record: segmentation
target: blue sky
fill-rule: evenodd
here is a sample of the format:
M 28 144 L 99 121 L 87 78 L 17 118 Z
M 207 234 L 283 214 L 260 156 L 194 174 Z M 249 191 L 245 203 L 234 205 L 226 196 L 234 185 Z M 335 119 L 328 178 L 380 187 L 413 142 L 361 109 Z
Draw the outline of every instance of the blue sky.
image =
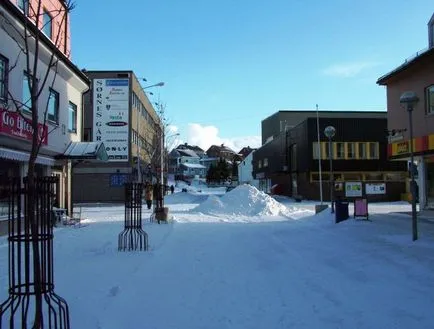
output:
M 366 0 L 362 1 L 346 0 L 218 0 L 161 0 L 157 1 L 135 0 L 114 1 L 100 0 L 77 1 L 77 5 L 71 15 L 72 58 L 77 66 L 91 70 L 132 70 L 140 77 L 146 77 L 150 83 L 164 81 L 167 85 L 154 91 L 166 105 L 166 115 L 179 132 L 181 141 L 198 145 L 206 149 L 212 144 L 224 143 L 238 151 L 242 146 L 260 146 L 261 120 L 281 109 L 314 109 L 317 103 L 320 109 L 386 110 L 386 90 L 375 83 L 379 77 L 402 63 L 405 59 L 428 45 L 427 23 L 434 11 L 433 0 Z

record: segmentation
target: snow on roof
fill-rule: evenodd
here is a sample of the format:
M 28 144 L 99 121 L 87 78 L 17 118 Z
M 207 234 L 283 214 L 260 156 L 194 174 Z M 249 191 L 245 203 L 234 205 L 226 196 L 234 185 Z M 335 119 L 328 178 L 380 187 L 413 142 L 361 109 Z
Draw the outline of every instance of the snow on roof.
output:
M 182 155 L 183 155 L 191 157 L 199 157 L 193 150 L 185 149 L 178 149 L 177 151 Z
M 206 167 L 200 164 L 192 163 L 182 163 L 181 165 L 186 167 L 189 168 L 205 169 Z

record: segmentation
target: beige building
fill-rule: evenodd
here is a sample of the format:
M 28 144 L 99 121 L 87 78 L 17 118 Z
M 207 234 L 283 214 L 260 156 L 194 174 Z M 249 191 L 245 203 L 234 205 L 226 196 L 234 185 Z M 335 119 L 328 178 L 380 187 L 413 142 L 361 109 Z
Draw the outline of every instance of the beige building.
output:
M 84 160 L 76 164 L 73 169 L 74 188 L 73 193 L 74 202 L 118 202 L 124 200 L 124 192 L 123 185 L 126 181 L 139 179 L 143 182 L 150 180 L 159 168 L 160 142 L 161 131 L 160 118 L 146 94 L 139 80 L 133 71 L 86 71 L 85 73 L 91 81 L 91 88 L 84 96 L 84 120 L 83 141 L 103 142 L 109 160 L 105 163 L 97 162 L 93 163 Z

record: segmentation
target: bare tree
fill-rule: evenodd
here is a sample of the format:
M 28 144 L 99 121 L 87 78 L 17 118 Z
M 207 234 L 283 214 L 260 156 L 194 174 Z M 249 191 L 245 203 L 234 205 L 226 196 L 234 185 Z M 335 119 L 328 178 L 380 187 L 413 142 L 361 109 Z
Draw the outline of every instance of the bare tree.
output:
M 3 13 L 1 19 L 3 29 L 15 42 L 19 50 L 16 58 L 8 70 L 8 74 L 18 67 L 24 56 L 29 99 L 18 98 L 12 91 L 8 90 L 8 96 L 9 102 L 7 110 L 18 114 L 32 129 L 31 149 L 27 172 L 28 184 L 28 198 L 25 221 L 29 223 L 32 239 L 33 271 L 35 286 L 35 312 L 33 329 L 42 328 L 43 323 L 42 304 L 42 292 L 41 263 L 38 239 L 38 223 L 35 214 L 35 202 L 36 190 L 34 181 L 36 160 L 42 144 L 50 132 L 41 127 L 46 127 L 50 96 L 45 101 L 41 97 L 48 86 L 52 87 L 55 83 L 58 74 L 59 64 L 61 56 L 58 51 L 46 46 L 46 39 L 42 31 L 47 24 L 52 25 L 52 32 L 51 41 L 57 46 L 67 41 L 62 33 L 67 29 L 67 17 L 75 6 L 73 1 L 69 0 L 59 1 L 59 7 L 48 11 L 43 5 L 44 0 L 31 0 L 23 2 L 29 7 L 24 9 L 25 18 L 23 27 L 18 26 Z M 48 15 L 49 21 L 44 20 L 44 15 Z M 40 111 L 40 103 L 46 105 Z

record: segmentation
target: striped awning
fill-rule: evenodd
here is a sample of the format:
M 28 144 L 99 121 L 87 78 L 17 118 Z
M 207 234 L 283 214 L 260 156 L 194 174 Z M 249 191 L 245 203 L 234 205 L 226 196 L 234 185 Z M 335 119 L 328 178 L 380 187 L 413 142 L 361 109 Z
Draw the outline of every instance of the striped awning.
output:
M 28 162 L 30 158 L 30 153 L 22 151 L 13 150 L 1 147 L 0 148 L 0 158 L 17 161 L 24 162 Z M 39 155 L 36 159 L 36 163 L 38 164 L 50 166 L 54 166 L 55 160 L 55 159 Z

